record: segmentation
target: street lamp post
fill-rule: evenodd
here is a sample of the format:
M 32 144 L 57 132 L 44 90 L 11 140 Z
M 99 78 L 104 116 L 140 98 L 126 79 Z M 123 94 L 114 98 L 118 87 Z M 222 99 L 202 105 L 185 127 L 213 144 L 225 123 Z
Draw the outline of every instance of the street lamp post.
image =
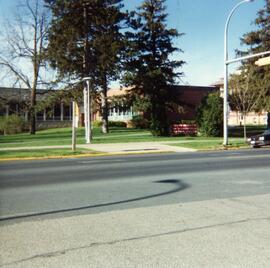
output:
M 77 128 L 76 121 L 76 104 L 74 100 L 72 102 L 72 151 L 75 152 L 76 150 L 76 126 Z
M 84 111 L 85 115 L 84 119 L 85 123 L 85 135 L 86 143 L 91 143 L 91 125 L 90 100 L 90 77 L 86 77 L 82 80 L 86 82 L 86 86 L 84 88 Z
M 228 66 L 230 62 L 228 60 L 228 42 L 227 38 L 228 34 L 228 26 L 231 18 L 234 13 L 239 6 L 245 3 L 251 2 L 254 0 L 244 0 L 240 2 L 232 9 L 227 18 L 225 26 L 224 39 L 224 80 L 223 103 L 223 108 L 224 124 L 223 122 L 224 129 L 223 138 L 224 136 L 223 144 L 224 146 L 228 145 Z

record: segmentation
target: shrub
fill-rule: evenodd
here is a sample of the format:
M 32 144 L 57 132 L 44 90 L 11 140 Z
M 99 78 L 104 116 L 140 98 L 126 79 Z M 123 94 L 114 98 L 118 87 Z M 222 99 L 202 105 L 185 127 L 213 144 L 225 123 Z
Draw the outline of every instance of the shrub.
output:
M 203 100 L 201 105 L 200 106 L 197 111 L 197 123 L 199 127 L 199 133 L 203 136 L 221 136 L 222 134 L 223 118 L 223 102 L 218 93 L 211 93 Z
M 172 120 L 171 125 L 174 124 L 187 124 L 192 125 L 196 124 L 196 120 L 189 120 L 183 119 L 185 120 L 173 121 Z
M 109 121 L 109 127 L 127 127 L 127 123 L 122 121 Z
M 126 127 L 127 125 L 127 123 L 122 121 L 109 121 L 109 127 Z M 101 127 L 102 125 L 102 121 L 95 121 L 92 123 L 94 127 Z
M 4 133 L 4 126 L 5 118 L 6 117 L 2 116 L 0 118 L 0 135 L 3 135 Z
M 24 122 L 23 118 L 17 115 L 14 114 L 7 117 L 2 117 L 0 120 L 0 129 L 4 134 L 4 135 L 21 133 L 23 130 L 25 122 Z
M 141 115 L 136 115 L 135 117 L 134 115 L 131 121 L 132 125 L 134 128 L 143 129 L 149 129 L 150 125 L 150 124 L 149 120 L 145 118 Z
M 93 121 L 92 125 L 94 126 L 92 127 L 97 127 L 95 128 L 100 127 L 102 126 L 102 121 Z

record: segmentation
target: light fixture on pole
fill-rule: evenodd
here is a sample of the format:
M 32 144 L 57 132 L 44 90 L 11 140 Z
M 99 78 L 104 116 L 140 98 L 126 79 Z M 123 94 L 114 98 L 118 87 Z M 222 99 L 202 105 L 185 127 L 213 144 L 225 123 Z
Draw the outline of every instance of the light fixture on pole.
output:
M 223 126 L 224 130 L 223 135 L 224 138 L 223 143 L 224 146 L 228 145 L 228 66 L 230 62 L 228 60 L 228 43 L 227 39 L 228 33 L 228 26 L 231 18 L 234 13 L 239 6 L 245 3 L 251 2 L 254 0 L 244 0 L 235 5 L 234 7 L 229 14 L 227 18 L 225 26 L 224 39 L 224 80 L 223 103 L 223 111 L 224 109 L 223 116 L 223 121 L 224 119 Z
M 258 66 L 263 66 L 270 65 L 270 56 L 266 57 L 264 57 L 256 61 L 255 64 Z

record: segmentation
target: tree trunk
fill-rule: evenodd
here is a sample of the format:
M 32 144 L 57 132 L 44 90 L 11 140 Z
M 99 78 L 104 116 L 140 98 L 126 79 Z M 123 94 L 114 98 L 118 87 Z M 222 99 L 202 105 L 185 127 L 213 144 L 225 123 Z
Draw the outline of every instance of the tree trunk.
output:
M 33 78 L 33 82 L 31 90 L 30 107 L 30 133 L 31 135 L 36 134 L 36 93 L 38 78 L 39 75 L 40 61 L 38 54 L 38 39 L 37 35 L 38 29 L 36 24 L 35 28 L 34 37 L 34 47 L 33 66 L 33 73 L 34 77 Z M 41 48 L 40 51 L 41 53 Z
M 35 112 L 36 100 L 36 88 L 32 88 L 31 91 L 30 110 L 29 108 L 29 126 L 30 134 L 32 135 L 36 134 L 36 116 Z
M 168 130 L 166 112 L 166 108 L 164 102 L 162 102 L 162 96 L 161 96 L 158 94 L 154 93 L 151 97 L 151 101 L 152 105 L 151 110 L 151 126 L 150 124 L 151 133 L 155 136 L 168 136 Z
M 244 139 L 246 142 L 247 137 L 246 128 L 246 115 L 247 114 L 243 113 L 243 119 L 244 133 Z
M 269 130 L 270 126 L 270 112 L 268 112 L 267 115 L 267 127 Z
M 107 80 L 106 75 L 104 75 L 103 79 L 102 83 L 103 81 L 101 96 L 101 107 L 102 125 L 102 133 L 106 134 L 109 133 L 108 116 L 108 109 L 107 92 Z

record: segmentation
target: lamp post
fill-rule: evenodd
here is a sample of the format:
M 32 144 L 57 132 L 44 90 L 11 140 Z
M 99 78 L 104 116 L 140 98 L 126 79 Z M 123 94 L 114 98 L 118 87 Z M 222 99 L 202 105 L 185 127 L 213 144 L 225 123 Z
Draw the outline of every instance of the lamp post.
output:
M 251 2 L 254 0 L 244 0 L 235 5 L 234 7 L 229 14 L 227 18 L 225 26 L 224 39 L 224 80 L 223 103 L 223 115 L 224 119 L 223 126 L 224 127 L 223 138 L 224 138 L 223 143 L 224 146 L 228 145 L 228 66 L 230 63 L 228 60 L 228 42 L 227 38 L 228 34 L 228 26 L 231 18 L 234 13 L 239 6 L 245 3 Z
M 86 84 L 84 88 L 84 109 L 85 119 L 84 117 L 85 125 L 85 135 L 86 143 L 91 143 L 91 123 L 90 106 L 90 77 L 84 77 L 83 80 L 84 82 L 85 80 Z
M 77 128 L 76 121 L 76 104 L 74 100 L 72 102 L 72 151 L 75 152 L 76 150 L 76 126 Z

